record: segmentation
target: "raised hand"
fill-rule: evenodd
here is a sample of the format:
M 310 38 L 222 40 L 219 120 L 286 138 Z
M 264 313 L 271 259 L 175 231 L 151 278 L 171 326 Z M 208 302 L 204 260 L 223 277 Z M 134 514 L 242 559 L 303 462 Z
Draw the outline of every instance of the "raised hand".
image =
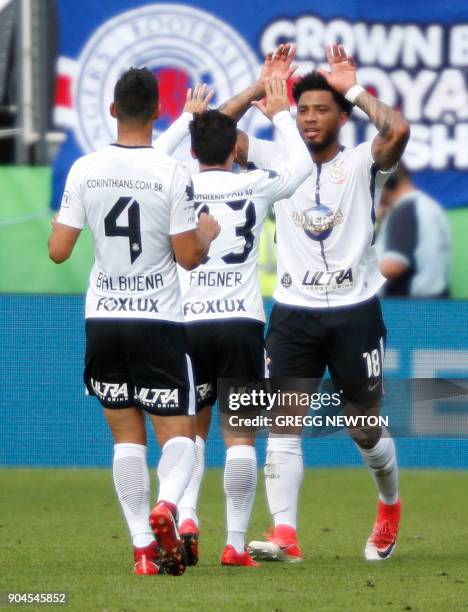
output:
M 326 53 L 327 61 L 330 66 L 330 71 L 320 69 L 319 71 L 334 90 L 343 95 L 357 83 L 356 78 L 356 66 L 353 57 L 346 54 L 343 45 L 339 44 L 333 44 L 326 47 Z
M 194 113 L 200 113 L 205 111 L 208 109 L 208 105 L 214 95 L 214 89 L 208 89 L 206 84 L 202 85 L 197 85 L 192 91 L 192 88 L 188 89 L 187 93 L 186 102 L 183 109 L 183 112 Z
M 265 79 L 274 75 L 286 80 L 287 81 L 294 73 L 297 69 L 298 65 L 292 63 L 296 53 L 296 45 L 289 43 L 279 45 L 274 52 L 267 53 L 259 78 L 259 83 L 265 86 Z
M 266 100 L 266 104 L 264 107 L 260 101 L 253 101 L 252 105 L 256 107 L 266 116 L 271 120 L 276 114 L 284 110 L 289 111 L 290 108 L 289 103 L 287 87 L 287 83 L 285 79 L 282 79 L 277 76 L 274 76 L 265 78 Z

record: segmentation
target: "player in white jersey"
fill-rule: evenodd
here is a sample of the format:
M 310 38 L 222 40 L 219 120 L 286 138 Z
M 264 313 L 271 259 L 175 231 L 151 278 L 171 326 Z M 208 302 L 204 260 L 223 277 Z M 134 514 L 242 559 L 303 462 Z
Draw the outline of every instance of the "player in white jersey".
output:
M 368 93 L 357 84 L 355 63 L 339 44 L 326 49 L 331 72 L 323 70 L 306 75 L 295 84 L 293 94 L 297 104 L 297 124 L 314 162 L 314 170 L 292 197 L 276 205 L 278 265 L 277 283 L 267 340 L 270 376 L 321 380 L 327 366 L 337 389 L 343 390 L 344 400 L 362 415 L 379 415 L 382 390 L 382 369 L 386 331 L 376 293 L 384 281 L 379 271 L 374 246 L 374 206 L 386 178 L 402 155 L 409 137 L 409 126 L 399 114 Z M 251 542 L 252 550 L 260 557 L 293 560 L 303 559 L 296 537 L 297 502 L 303 471 L 300 429 L 283 436 L 272 429 L 268 442 L 265 471 L 268 502 L 274 521 L 274 531 L 267 542 Z M 366 560 L 388 559 L 394 548 L 400 519 L 396 452 L 390 433 L 380 428 L 365 427 L 349 430 L 374 478 L 379 492 L 377 518 L 365 548 Z M 354 104 L 364 111 L 379 131 L 374 140 L 347 150 L 339 144 L 339 130 L 347 121 Z M 250 138 L 244 134 L 238 140 L 239 160 L 253 162 L 259 169 L 288 154 L 282 145 Z M 259 87 L 242 92 L 220 109 L 238 119 L 253 100 L 261 98 L 265 93 Z
M 269 207 L 274 201 L 290 197 L 312 170 L 312 160 L 290 114 L 286 81 L 276 77 L 266 82 L 267 104 L 264 112 L 274 123 L 290 153 L 289 159 L 281 165 L 273 163 L 270 169 L 233 173 L 232 168 L 236 152 L 237 128 L 234 120 L 216 110 L 194 115 L 190 125 L 192 153 L 199 161 L 200 173 L 193 176 L 194 197 L 197 214 L 211 211 L 221 225 L 221 232 L 206 262 L 193 271 L 180 270 L 184 314 L 197 386 L 197 443 L 201 451 L 199 465 L 179 505 L 180 534 L 185 540 L 191 562 L 197 562 L 198 520 L 196 508 L 203 464 L 203 450 L 211 419 L 211 410 L 218 396 L 217 379 L 236 378 L 250 381 L 263 379 L 265 374 L 264 333 L 265 318 L 257 273 L 257 265 L 260 233 Z M 222 565 L 257 566 L 245 550 L 244 539 L 255 493 L 257 468 L 255 449 L 255 434 L 251 431 L 237 432 L 233 428 L 224 430 L 227 449 L 224 479 L 227 508 L 227 541 L 221 557 Z
M 77 160 L 70 170 L 58 217 L 49 240 L 49 255 L 58 264 L 68 259 L 83 227 L 87 224 L 93 235 L 95 258 L 86 299 L 86 362 L 84 378 L 88 391 L 99 398 L 114 439 L 113 475 L 115 487 L 131 535 L 134 548 L 135 574 L 149 575 L 164 571 L 178 576 L 185 571 L 185 552 L 175 525 L 176 507 L 191 476 L 195 458 L 194 432 L 195 396 L 192 369 L 187 349 L 176 263 L 190 270 L 203 261 L 220 228 L 211 216 L 203 215 L 196 224 L 190 176 L 183 167 L 151 146 L 152 126 L 159 113 L 158 84 L 153 74 L 146 69 L 128 69 L 117 82 L 110 114 L 117 119 L 118 137 L 116 143 Z M 162 449 L 158 470 L 159 484 L 158 502 L 150 513 L 150 481 L 146 458 L 145 410 L 149 414 Z

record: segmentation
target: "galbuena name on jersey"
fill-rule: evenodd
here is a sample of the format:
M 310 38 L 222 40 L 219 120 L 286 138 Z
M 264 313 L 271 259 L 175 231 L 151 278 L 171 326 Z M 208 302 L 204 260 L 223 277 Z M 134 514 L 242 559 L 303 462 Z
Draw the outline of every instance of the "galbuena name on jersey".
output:
M 92 179 L 87 179 L 86 184 L 87 188 L 92 189 L 101 189 L 116 188 L 151 191 L 156 192 L 161 192 L 163 188 L 162 184 L 154 181 L 141 179 L 102 178 Z
M 100 271 L 96 280 L 96 288 L 106 291 L 112 291 L 125 293 L 130 292 L 140 292 L 158 289 L 164 286 L 163 276 L 159 273 L 146 275 L 124 276 L 112 277 Z
M 190 281 L 189 279 L 190 286 L 196 285 L 200 286 L 217 287 L 239 287 L 242 283 L 242 273 L 240 272 L 229 271 L 225 272 L 211 271 L 190 271 Z
M 316 291 L 323 291 L 333 289 L 347 288 L 353 286 L 353 277 L 352 268 L 332 271 L 306 271 L 302 283 L 304 288 Z

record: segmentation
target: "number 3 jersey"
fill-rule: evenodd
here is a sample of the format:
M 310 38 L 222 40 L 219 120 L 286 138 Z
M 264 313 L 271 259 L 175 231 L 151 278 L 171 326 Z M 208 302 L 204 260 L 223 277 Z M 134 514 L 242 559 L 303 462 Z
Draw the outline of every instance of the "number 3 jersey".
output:
M 93 236 L 95 259 L 86 300 L 86 318 L 131 318 L 182 321 L 181 298 L 176 266 L 170 236 L 196 228 L 191 181 L 188 171 L 174 160 L 150 147 L 126 147 L 119 145 L 111 145 L 103 149 L 78 159 L 70 170 L 61 204 L 58 222 L 81 230 L 87 223 Z
M 193 176 L 194 198 L 197 215 L 203 212 L 211 213 L 219 223 L 221 228 L 220 234 L 211 245 L 207 262 L 190 272 L 178 267 L 182 289 L 183 311 L 186 321 L 221 319 L 230 318 L 246 318 L 264 321 L 265 317 L 258 279 L 257 265 L 260 233 L 269 207 L 276 200 L 289 197 L 312 170 L 312 161 L 289 112 L 282 111 L 274 117 L 273 122 L 283 137 L 290 151 L 289 161 L 281 166 L 273 159 L 269 169 L 236 173 L 211 168 Z
M 353 148 L 340 150 L 333 160 L 315 165 L 310 175 L 289 199 L 275 203 L 277 246 L 277 281 L 274 297 L 280 303 L 302 307 L 322 308 L 345 306 L 364 301 L 375 295 L 385 280 L 380 273 L 376 253 L 373 245 L 374 239 L 375 205 L 379 200 L 382 187 L 393 169 L 386 172 L 379 171 L 372 157 L 370 141 Z M 277 143 L 250 138 L 248 159 L 260 168 L 269 167 L 273 160 L 283 159 L 288 153 L 287 148 Z

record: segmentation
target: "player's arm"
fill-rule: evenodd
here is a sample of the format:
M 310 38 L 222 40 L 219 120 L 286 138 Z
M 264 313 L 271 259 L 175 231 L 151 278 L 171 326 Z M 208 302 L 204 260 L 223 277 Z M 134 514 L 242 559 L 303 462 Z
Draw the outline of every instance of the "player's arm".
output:
M 272 53 L 267 54 L 258 79 L 254 84 L 219 106 L 219 111 L 229 116 L 238 121 L 251 106 L 253 101 L 259 101 L 266 96 L 265 84 L 266 79 L 274 75 L 286 80 L 291 77 L 298 67 L 292 63 L 295 57 L 296 47 L 292 44 L 282 44 Z
M 415 253 L 417 245 L 417 229 L 415 212 L 413 206 L 408 203 L 398 207 L 390 212 L 385 234 L 384 252 L 379 260 L 379 265 L 382 275 L 391 281 L 397 279 L 408 271 L 414 261 Z
M 296 51 L 295 45 L 291 44 L 284 44 L 278 46 L 274 52 L 267 54 L 258 79 L 254 84 L 219 106 L 220 111 L 238 121 L 252 107 L 252 102 L 259 101 L 264 98 L 266 94 L 265 85 L 266 79 L 274 75 L 287 81 L 299 67 L 293 63 Z M 249 146 L 249 138 L 247 134 L 239 130 L 237 142 L 237 156 L 235 161 L 242 166 L 247 166 Z
M 379 265 L 381 273 L 386 279 L 390 280 L 394 280 L 398 278 L 404 274 L 408 269 L 408 265 L 392 257 L 381 260 Z
M 319 70 L 333 88 L 366 113 L 379 132 L 372 142 L 372 155 L 380 170 L 388 170 L 398 162 L 404 151 L 410 136 L 410 126 L 399 113 L 370 94 L 357 84 L 355 63 L 352 57 L 347 55 L 342 45 L 333 44 L 326 48 L 327 60 L 332 71 Z
M 205 261 L 207 257 L 211 243 L 218 235 L 220 230 L 220 226 L 213 216 L 202 212 L 199 219 L 198 226 L 196 229 L 171 236 L 172 245 L 177 263 L 185 269 L 190 270 L 194 269 Z
M 51 260 L 58 264 L 64 262 L 71 256 L 73 249 L 82 230 L 65 225 L 61 223 L 57 222 L 57 215 L 55 215 L 52 220 L 52 230 L 48 242 L 48 246 L 49 256 Z
M 303 140 L 289 111 L 289 102 L 286 81 L 274 76 L 266 79 L 266 106 L 258 102 L 252 102 L 262 113 L 272 121 L 279 132 L 288 155 L 288 162 L 282 165 L 274 164 L 265 176 L 267 177 L 258 187 L 274 201 L 285 198 L 290 197 L 313 170 L 313 162 L 309 151 Z
M 176 164 L 174 171 L 169 201 L 170 213 L 170 225 L 169 232 L 176 261 L 185 269 L 190 270 L 198 266 L 206 259 L 211 242 L 216 238 L 220 230 L 220 226 L 211 215 L 201 214 L 197 224 L 195 220 L 195 209 L 193 199 L 193 185 L 188 171 L 180 164 Z
M 206 111 L 215 91 L 207 88 L 206 84 L 196 86 L 194 89 L 188 89 L 186 100 L 181 116 L 162 134 L 156 140 L 154 145 L 156 149 L 165 153 L 171 156 L 187 135 L 189 131 L 189 124 L 193 117 L 193 113 L 200 113 Z
M 79 166 L 79 159 L 72 167 L 68 175 L 59 213 L 52 218 L 52 230 L 48 242 L 48 246 L 49 256 L 51 260 L 58 264 L 67 260 L 71 255 L 76 242 L 85 223 L 85 212 L 80 195 L 80 186 L 81 182 Z

